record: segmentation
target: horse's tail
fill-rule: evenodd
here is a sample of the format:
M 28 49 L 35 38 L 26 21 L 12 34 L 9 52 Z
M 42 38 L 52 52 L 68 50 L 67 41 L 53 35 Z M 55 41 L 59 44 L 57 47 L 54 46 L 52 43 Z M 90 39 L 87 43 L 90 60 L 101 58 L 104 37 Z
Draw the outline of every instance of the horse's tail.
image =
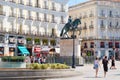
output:
M 61 37 L 63 34 L 63 30 L 64 30 L 63 28 L 60 34 Z

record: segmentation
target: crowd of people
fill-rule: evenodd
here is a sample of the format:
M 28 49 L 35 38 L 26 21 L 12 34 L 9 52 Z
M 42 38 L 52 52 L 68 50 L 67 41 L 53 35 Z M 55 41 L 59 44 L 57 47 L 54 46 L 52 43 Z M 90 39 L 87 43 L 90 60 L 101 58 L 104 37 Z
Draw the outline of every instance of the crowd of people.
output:
M 31 63 L 40 63 L 41 64 L 46 63 L 46 57 L 41 57 L 31 56 L 30 59 L 31 59 Z
M 110 69 L 116 69 L 115 64 L 115 59 L 113 55 L 109 61 L 107 57 L 108 56 L 104 56 L 103 60 L 102 58 L 102 62 L 104 73 L 104 77 L 106 77 L 106 73 L 108 72 L 108 63 L 111 62 L 111 66 Z M 93 67 L 95 70 L 95 77 L 99 77 L 98 76 L 99 67 L 101 67 L 100 60 L 100 59 L 96 57 L 95 61 L 94 62 L 94 67 Z

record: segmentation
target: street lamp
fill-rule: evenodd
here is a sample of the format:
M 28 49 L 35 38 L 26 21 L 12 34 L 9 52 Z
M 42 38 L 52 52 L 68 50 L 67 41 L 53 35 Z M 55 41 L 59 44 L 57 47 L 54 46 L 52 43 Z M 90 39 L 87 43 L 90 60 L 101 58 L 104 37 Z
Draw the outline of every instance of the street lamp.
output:
M 72 61 L 72 68 L 75 68 L 75 37 L 76 39 L 75 31 L 78 31 L 79 30 L 79 34 L 80 36 L 81 30 L 80 32 L 81 28 L 79 29 L 78 26 L 80 24 L 81 24 L 80 18 L 79 20 L 78 18 L 73 21 L 72 20 L 70 15 L 67 23 L 66 23 L 61 32 L 60 36 L 61 36 L 65 37 L 63 36 L 67 35 L 67 38 L 72 39 L 73 39 L 73 48 Z M 69 37 L 67 33 L 70 32 L 68 31 L 72 32 L 71 38 Z M 65 31 L 65 32 L 64 33 L 64 31 Z
M 115 60 L 115 47 L 113 47 L 113 54 Z
M 72 28 L 73 32 L 72 36 L 73 42 L 73 48 L 72 61 L 72 68 L 75 68 L 75 37 L 76 39 L 75 32 L 75 28 L 74 27 Z
M 73 48 L 72 61 L 72 68 L 75 68 L 75 62 L 76 64 L 75 59 L 75 40 L 76 38 L 75 31 L 79 31 L 79 36 L 81 33 L 81 27 L 80 29 L 77 27 L 78 25 L 73 26 L 72 24 L 72 34 L 71 38 L 73 39 Z

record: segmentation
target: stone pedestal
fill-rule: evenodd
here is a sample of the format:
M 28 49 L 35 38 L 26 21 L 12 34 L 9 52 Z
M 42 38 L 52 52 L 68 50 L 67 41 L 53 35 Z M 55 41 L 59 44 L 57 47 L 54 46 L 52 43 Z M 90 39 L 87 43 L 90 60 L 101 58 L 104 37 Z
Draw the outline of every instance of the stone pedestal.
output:
M 60 42 L 60 57 L 65 59 L 64 60 L 63 59 L 64 63 L 71 65 L 72 63 L 73 47 L 73 39 L 61 39 Z M 75 46 L 74 44 L 75 53 L 74 51 L 75 57 L 75 61 L 76 65 L 83 65 L 83 58 L 81 56 L 81 39 L 75 39 Z

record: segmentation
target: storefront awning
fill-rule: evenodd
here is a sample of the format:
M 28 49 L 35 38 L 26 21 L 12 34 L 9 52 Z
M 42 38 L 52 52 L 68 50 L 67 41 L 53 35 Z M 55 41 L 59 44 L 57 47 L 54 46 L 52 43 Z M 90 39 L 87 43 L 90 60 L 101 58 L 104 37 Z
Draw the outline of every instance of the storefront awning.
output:
M 34 49 L 34 53 L 40 53 L 41 49 L 40 47 L 35 47 Z
M 44 48 L 40 50 L 42 51 L 40 52 L 47 53 L 51 53 L 55 52 L 56 53 L 60 53 L 60 48 Z
M 18 46 L 18 48 L 21 52 L 22 54 L 26 54 L 24 55 L 30 54 L 26 47 L 22 46 Z

